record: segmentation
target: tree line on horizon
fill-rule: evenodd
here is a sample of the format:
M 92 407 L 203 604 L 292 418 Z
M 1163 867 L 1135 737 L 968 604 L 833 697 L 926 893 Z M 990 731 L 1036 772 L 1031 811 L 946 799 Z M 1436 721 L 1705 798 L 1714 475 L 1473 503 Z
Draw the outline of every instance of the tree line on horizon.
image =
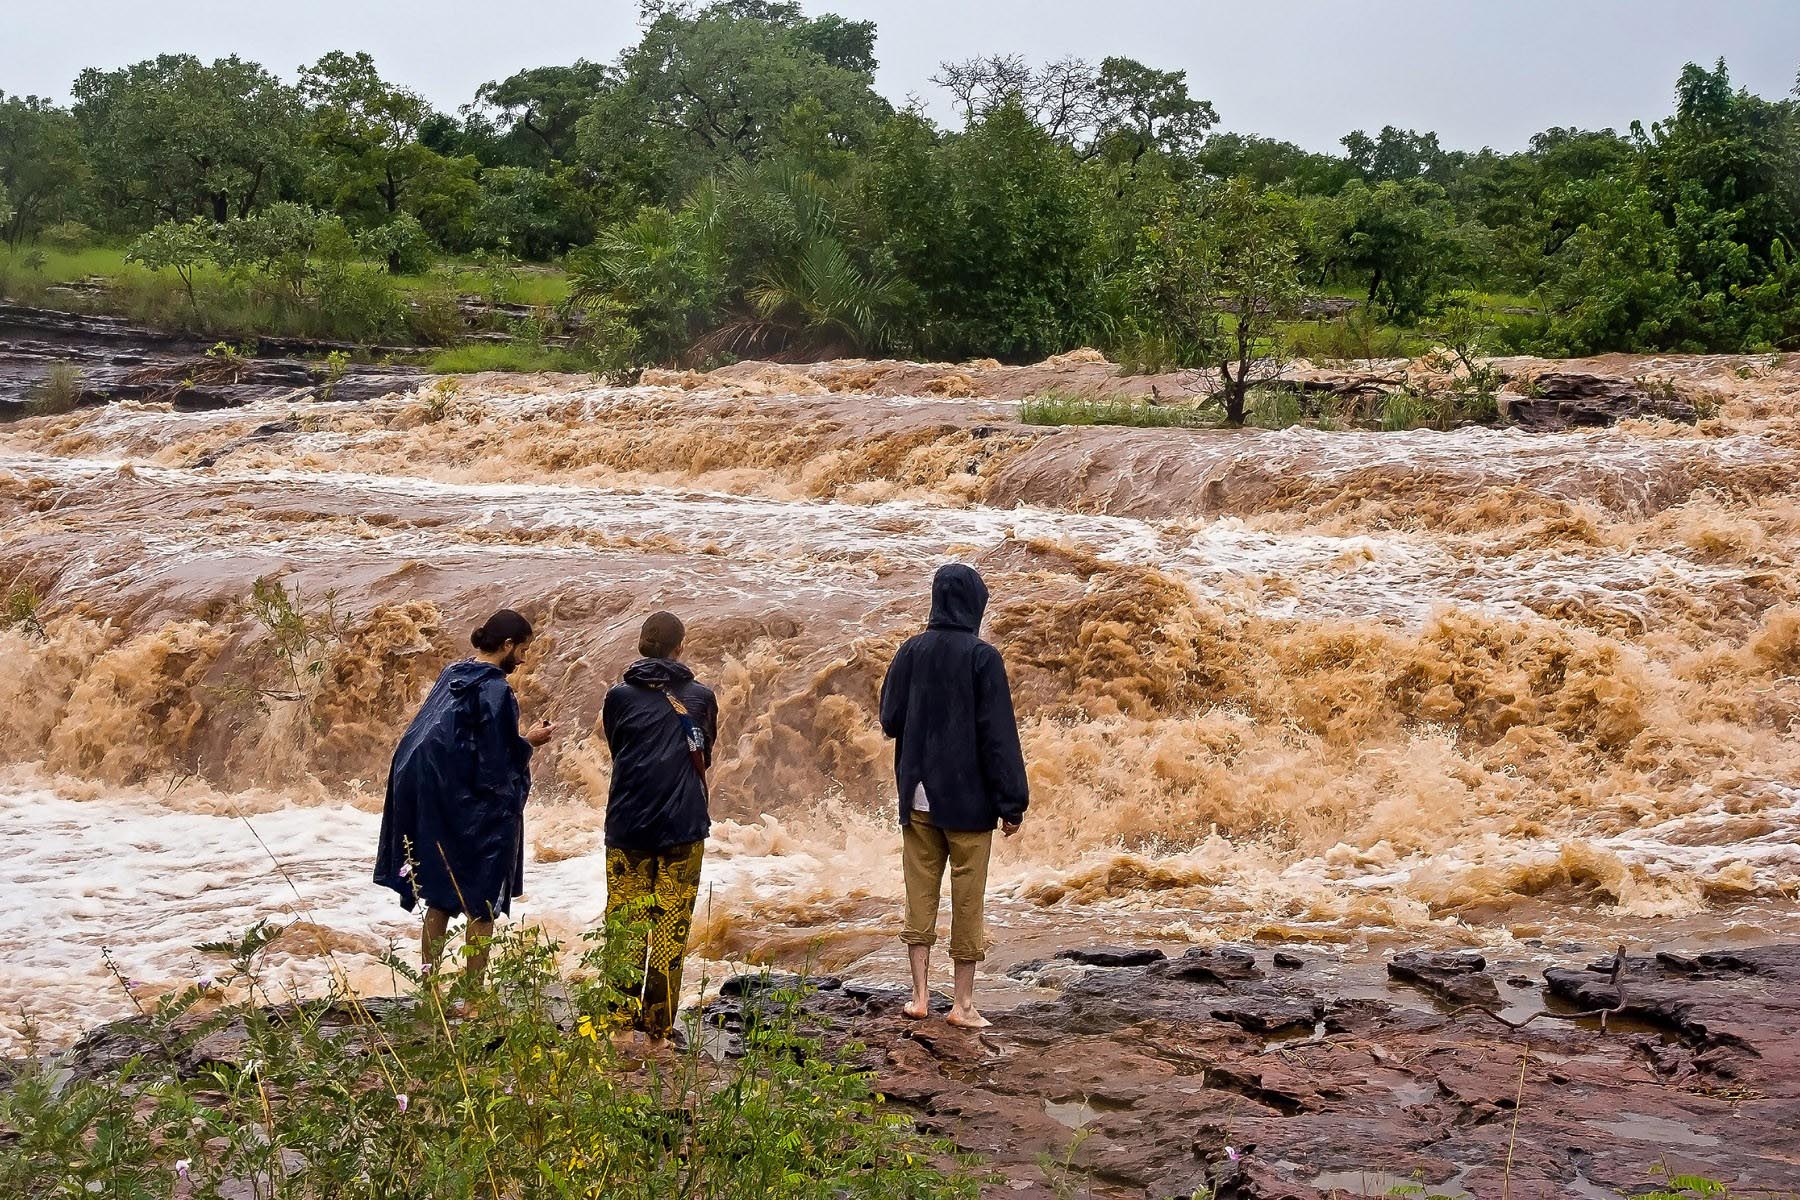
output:
M 1220 128 L 1218 114 L 1180 72 L 1119 57 L 1034 64 L 1010 54 L 945 63 L 933 81 L 953 99 L 957 120 L 946 126 L 875 91 L 876 25 L 775 0 L 648 1 L 639 38 L 612 62 L 529 68 L 485 85 L 456 113 L 439 112 L 360 53 L 330 52 L 287 81 L 254 61 L 170 54 L 77 77 L 69 106 L 0 92 L 0 227 L 10 245 L 130 242 L 136 262 L 176 270 L 193 298 L 193 266 L 206 261 L 300 297 L 317 271 L 420 272 L 438 255 L 562 263 L 590 323 L 635 362 L 697 361 L 731 355 L 903 354 L 1028 360 L 1090 344 L 1150 367 L 1211 365 L 1255 356 L 1320 292 L 1353 298 L 1386 323 L 1424 328 L 1468 312 L 1474 292 L 1524 297 L 1494 335 L 1504 348 L 1568 355 L 1613 350 L 1760 351 L 1800 344 L 1800 99 L 1768 99 L 1734 86 L 1724 63 L 1682 69 L 1669 116 L 1625 131 L 1550 128 L 1517 152 L 1447 150 L 1429 130 L 1351 131 L 1336 155 Z

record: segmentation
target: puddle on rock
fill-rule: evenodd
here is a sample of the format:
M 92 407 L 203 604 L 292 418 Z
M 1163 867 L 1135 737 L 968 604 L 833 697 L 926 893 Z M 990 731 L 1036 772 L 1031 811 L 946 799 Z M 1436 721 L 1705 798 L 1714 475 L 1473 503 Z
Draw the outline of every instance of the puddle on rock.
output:
M 1618 1120 L 1601 1122 L 1590 1121 L 1585 1124 L 1619 1137 L 1642 1142 L 1699 1146 L 1717 1146 L 1720 1139 L 1713 1135 L 1701 1133 L 1676 1120 L 1633 1112 L 1620 1112 Z
M 1059 1101 L 1044 1100 L 1043 1104 L 1046 1115 L 1066 1127 L 1075 1130 L 1081 1129 L 1108 1113 L 1128 1110 L 1131 1105 L 1098 1097 L 1081 1096 Z
M 1320 1173 L 1310 1181 L 1310 1186 L 1328 1196 L 1361 1197 L 1367 1198 L 1397 1196 L 1416 1197 L 1420 1200 L 1473 1200 L 1472 1194 L 1457 1186 L 1456 1177 L 1442 1184 L 1432 1185 L 1414 1177 L 1375 1171 L 1343 1170 Z

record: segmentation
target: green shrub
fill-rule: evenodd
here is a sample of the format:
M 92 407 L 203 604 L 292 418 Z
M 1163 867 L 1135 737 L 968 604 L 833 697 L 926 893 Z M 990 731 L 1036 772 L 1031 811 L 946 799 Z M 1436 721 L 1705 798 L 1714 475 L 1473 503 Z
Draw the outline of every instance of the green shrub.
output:
M 773 1200 L 973 1200 L 978 1185 L 967 1164 L 952 1163 L 949 1146 L 918 1134 L 911 1119 L 885 1109 L 865 1070 L 829 1053 L 805 1024 L 800 993 L 768 986 L 745 1000 L 733 1055 L 713 1058 L 728 1034 L 689 1017 L 687 1049 L 640 1064 L 621 1055 L 608 1034 L 625 1001 L 616 938 L 590 934 L 572 971 L 558 967 L 564 949 L 537 929 L 506 933 L 492 944 L 491 993 L 463 978 L 422 980 L 407 962 L 389 963 L 408 991 L 402 1000 L 367 1005 L 338 983 L 324 1001 L 267 1008 L 250 1001 L 269 995 L 261 954 L 281 930 L 261 925 L 239 940 L 199 948 L 230 959 L 136 1023 L 150 1049 L 119 1072 L 94 1079 L 71 1078 L 57 1060 L 29 1062 L 0 1094 L 0 1125 L 11 1137 L 0 1163 L 0 1195 L 218 1196 L 264 1181 L 260 1195 L 312 1200 L 352 1196 L 412 1200 L 482 1197 L 605 1197 L 620 1200 L 751 1197 Z M 174 1064 L 210 1038 L 232 1039 L 242 1041 L 186 1078 Z
M 43 379 L 33 390 L 27 407 L 31 415 L 56 415 L 69 412 L 79 404 L 84 390 L 83 373 L 72 363 L 58 360 L 49 367 Z
M 418 218 L 402 211 L 385 223 L 362 233 L 356 240 L 364 252 L 386 263 L 390 274 L 420 274 L 430 269 L 433 257 L 433 243 Z
M 447 286 L 433 286 L 415 291 L 411 295 L 407 320 L 413 340 L 424 345 L 451 345 L 468 333 L 468 325 L 455 293 Z
M 316 277 L 317 309 L 325 318 L 323 332 L 363 342 L 391 341 L 403 337 L 408 327 L 408 309 L 397 288 L 378 270 L 350 263 L 327 263 L 319 269 Z
M 97 237 L 96 231 L 89 226 L 77 220 L 67 220 L 47 226 L 38 236 L 41 242 L 59 250 L 77 250 L 94 244 Z
M 24 581 L 16 581 L 8 587 L 0 607 L 0 627 L 19 630 L 39 636 L 45 634 L 40 615 L 42 598 L 33 585 Z
M 1142 427 L 1196 427 L 1216 424 L 1216 417 L 1194 407 L 1119 401 L 1097 400 L 1066 393 L 1052 392 L 1020 402 L 1019 421 L 1033 425 L 1116 425 Z

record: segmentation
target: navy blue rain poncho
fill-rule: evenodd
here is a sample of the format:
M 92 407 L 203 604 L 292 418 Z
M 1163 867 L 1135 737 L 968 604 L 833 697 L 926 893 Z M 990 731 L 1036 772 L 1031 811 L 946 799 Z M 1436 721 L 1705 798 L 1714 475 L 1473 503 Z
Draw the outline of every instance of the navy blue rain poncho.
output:
M 999 821 L 1019 822 L 1029 803 L 1028 784 L 1005 666 L 999 651 L 978 636 L 989 593 L 978 572 L 965 564 L 947 564 L 934 576 L 928 628 L 901 645 L 882 684 L 879 719 L 886 736 L 896 739 L 895 762 L 901 824 L 910 824 L 914 789 L 922 783 L 929 803 L 931 824 L 950 831 L 991 831 Z
M 502 671 L 496 665 L 474 659 L 455 662 L 443 671 L 397 748 L 390 771 L 374 876 L 375 882 L 397 892 L 405 909 L 412 910 L 416 898 L 443 912 L 487 921 L 509 911 L 512 898 L 523 891 L 523 813 L 529 789 L 530 744 L 520 736 L 518 702 Z

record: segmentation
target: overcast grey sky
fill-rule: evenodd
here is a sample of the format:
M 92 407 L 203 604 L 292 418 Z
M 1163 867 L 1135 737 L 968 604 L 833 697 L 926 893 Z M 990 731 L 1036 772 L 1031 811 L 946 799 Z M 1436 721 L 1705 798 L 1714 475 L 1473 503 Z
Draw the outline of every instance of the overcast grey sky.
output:
M 1532 133 L 1552 125 L 1624 128 L 1633 118 L 1654 119 L 1668 113 L 1674 78 L 1682 63 L 1726 57 L 1737 82 L 1769 97 L 1788 93 L 1800 68 L 1800 0 L 1151 0 L 804 0 L 808 12 L 830 10 L 879 23 L 880 88 L 895 101 L 918 92 L 941 118 L 948 108 L 928 82 L 939 61 L 990 52 L 1020 52 L 1034 59 L 1128 55 L 1159 67 L 1187 69 L 1194 94 L 1214 100 L 1225 128 L 1284 138 L 1314 149 L 1332 149 L 1345 131 L 1391 124 L 1438 130 L 1446 146 L 1519 148 Z M 367 49 L 383 71 L 453 111 L 483 82 L 526 66 L 612 57 L 636 35 L 637 0 L 0 0 L 0 90 L 65 98 L 71 80 L 84 65 L 111 67 L 167 51 L 252 57 L 285 76 L 329 49 Z

